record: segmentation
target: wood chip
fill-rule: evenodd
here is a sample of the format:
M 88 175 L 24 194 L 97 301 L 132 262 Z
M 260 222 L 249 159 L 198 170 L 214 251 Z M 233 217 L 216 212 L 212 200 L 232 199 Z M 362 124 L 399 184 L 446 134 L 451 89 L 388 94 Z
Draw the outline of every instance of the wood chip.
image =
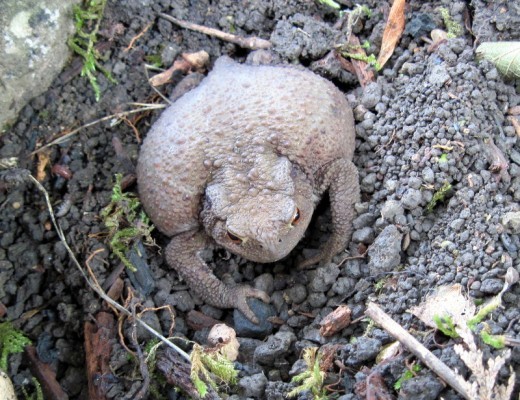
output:
M 191 310 L 187 315 L 186 322 L 188 326 L 192 329 L 196 331 L 211 327 L 217 324 L 222 323 L 220 321 L 215 319 L 200 312 L 195 310 Z
M 516 106 L 509 108 L 507 112 L 508 114 L 513 116 L 520 115 L 520 105 L 518 106 Z
M 170 348 L 167 348 L 163 351 L 159 351 L 157 355 L 156 369 L 163 374 L 166 380 L 169 384 L 182 390 L 188 398 L 195 399 L 200 399 L 200 396 L 194 386 L 190 378 L 190 365 L 183 359 L 176 352 Z M 209 391 L 204 398 L 204 400 L 220 399 L 210 387 Z
M 320 335 L 324 337 L 331 336 L 337 333 L 348 326 L 350 324 L 352 311 L 347 305 L 341 305 L 326 316 L 320 323 Z
M 96 322 L 86 322 L 84 326 L 85 346 L 85 352 L 87 375 L 89 396 L 89 400 L 107 400 L 106 394 L 111 386 L 104 382 L 109 382 L 112 375 L 109 363 L 112 345 L 116 338 L 116 333 L 114 317 L 111 313 L 101 311 L 96 316 Z
M 42 391 L 46 399 L 61 400 L 68 400 L 69 396 L 64 391 L 56 380 L 56 374 L 50 365 L 42 362 L 38 357 L 34 346 L 27 346 L 25 349 L 25 355 L 31 371 L 32 375 L 36 377 L 41 386 Z
M 508 116 L 507 118 L 511 123 L 515 129 L 515 131 L 518 137 L 520 137 L 520 123 L 516 116 Z

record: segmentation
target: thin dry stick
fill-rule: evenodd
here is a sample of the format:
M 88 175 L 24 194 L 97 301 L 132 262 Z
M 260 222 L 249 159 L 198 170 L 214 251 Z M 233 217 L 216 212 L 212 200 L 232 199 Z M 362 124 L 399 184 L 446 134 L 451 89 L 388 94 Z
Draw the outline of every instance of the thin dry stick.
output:
M 372 302 L 368 304 L 365 314 L 371 318 L 379 325 L 383 328 L 415 355 L 434 372 L 442 379 L 467 400 L 472 400 L 470 395 L 461 383 L 461 378 L 457 374 L 426 348 L 387 314 L 377 305 Z
M 99 289 L 94 282 L 91 281 L 70 248 L 67 242 L 64 234 L 56 220 L 52 207 L 48 193 L 44 187 L 31 175 L 28 175 L 29 179 L 34 183 L 40 192 L 44 195 L 51 220 L 57 232 L 59 237 L 62 242 L 75 266 L 79 271 L 90 288 L 96 292 L 102 299 L 122 313 L 132 318 L 132 313 L 105 294 L 103 290 Z M 174 350 L 190 363 L 190 356 L 181 349 L 140 319 L 136 319 L 136 322 L 158 339 Z
M 151 22 L 147 24 L 144 29 L 131 39 L 131 40 L 128 46 L 124 50 L 124 52 L 127 52 L 132 49 L 136 41 L 147 32 L 148 29 L 152 26 L 153 22 Z
M 236 44 L 241 47 L 253 50 L 262 49 L 267 49 L 271 47 L 271 42 L 267 40 L 256 37 L 249 37 L 245 38 L 208 27 L 181 20 L 164 13 L 159 13 L 159 16 L 183 28 L 199 32 L 211 36 L 215 37 L 221 40 Z
M 165 108 L 166 106 L 162 104 L 149 104 L 147 105 L 141 105 L 142 108 L 109 115 L 83 125 L 49 143 L 34 151 L 30 154 L 31 156 L 41 152 L 41 151 L 54 145 L 59 144 L 63 142 L 83 129 L 87 128 L 108 120 L 115 118 L 122 118 L 122 117 L 140 112 L 159 109 Z

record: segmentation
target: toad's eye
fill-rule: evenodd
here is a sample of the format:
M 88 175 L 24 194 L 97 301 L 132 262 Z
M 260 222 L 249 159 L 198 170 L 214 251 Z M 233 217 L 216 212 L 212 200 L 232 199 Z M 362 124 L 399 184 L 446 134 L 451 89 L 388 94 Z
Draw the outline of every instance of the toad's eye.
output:
M 297 207 L 296 209 L 292 219 L 291 224 L 292 225 L 294 226 L 298 224 L 300 220 L 301 214 L 300 215 L 300 211 Z
M 239 237 L 232 233 L 228 230 L 227 233 L 228 238 L 234 243 L 237 244 L 241 244 L 243 240 Z

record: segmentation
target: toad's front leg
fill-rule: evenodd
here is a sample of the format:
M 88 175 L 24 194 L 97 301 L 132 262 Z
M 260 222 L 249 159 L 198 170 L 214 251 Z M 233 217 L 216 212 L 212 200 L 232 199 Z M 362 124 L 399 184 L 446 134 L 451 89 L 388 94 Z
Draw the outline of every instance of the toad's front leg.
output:
M 264 292 L 245 285 L 228 286 L 219 280 L 200 256 L 200 252 L 210 245 L 210 241 L 205 233 L 198 231 L 195 232 L 191 231 L 173 237 L 166 249 L 166 259 L 169 265 L 174 268 L 191 289 L 202 299 L 209 304 L 219 308 L 235 308 L 239 310 L 250 320 L 255 323 L 259 321 L 248 305 L 246 301 L 248 297 L 255 297 L 267 303 L 270 302 L 269 296 Z
M 354 204 L 359 201 L 359 183 L 357 167 L 348 159 L 338 159 L 323 167 L 320 171 L 318 180 L 320 194 L 328 190 L 330 200 L 332 219 L 332 233 L 329 239 L 316 255 L 302 261 L 297 267 L 301 269 L 307 268 L 320 262 L 325 263 L 329 262 L 336 254 L 345 249 L 351 238 L 352 232 L 352 221 L 355 215 Z

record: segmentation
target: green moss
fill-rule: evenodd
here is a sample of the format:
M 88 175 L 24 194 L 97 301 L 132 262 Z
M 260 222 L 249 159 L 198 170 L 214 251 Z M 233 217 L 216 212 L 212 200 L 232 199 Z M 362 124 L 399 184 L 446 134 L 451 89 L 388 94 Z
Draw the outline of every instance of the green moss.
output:
M 81 76 L 86 76 L 90 83 L 94 91 L 96 101 L 100 101 L 101 93 L 96 74 L 96 70 L 101 71 L 111 83 L 117 83 L 109 71 L 100 64 L 101 55 L 95 47 L 97 41 L 97 37 L 107 0 L 87 0 L 85 3 L 85 8 L 75 5 L 73 9 L 74 21 L 76 33 L 73 37 L 69 39 L 68 44 L 72 50 L 83 58 L 83 67 L 81 71 Z
M 146 55 L 145 58 L 146 62 L 150 64 L 155 67 L 159 68 L 162 67 L 163 63 L 162 62 L 162 58 L 160 54 L 153 54 L 149 55 Z
M 395 383 L 394 385 L 394 389 L 396 390 L 400 390 L 404 382 L 414 377 L 416 373 L 420 372 L 422 367 L 418 364 L 414 364 L 411 370 L 407 369 Z
M 453 38 L 462 36 L 463 32 L 463 27 L 458 23 L 454 21 L 450 14 L 448 9 L 440 6 L 439 10 L 445 26 L 447 30 L 447 38 Z
M 460 337 L 459 336 L 459 335 L 456 331 L 454 322 L 450 316 L 444 316 L 434 315 L 433 320 L 440 331 L 447 336 L 454 338 Z
M 294 397 L 306 391 L 309 391 L 315 400 L 319 399 L 324 400 L 328 399 L 326 390 L 323 386 L 326 373 L 320 369 L 321 355 L 316 347 L 312 347 L 304 349 L 303 358 L 308 368 L 303 372 L 293 377 L 290 383 L 298 383 L 299 385 L 288 393 L 286 397 Z
M 8 359 L 9 355 L 22 352 L 27 345 L 31 344 L 30 340 L 20 332 L 14 328 L 10 322 L 4 322 L 0 324 L 0 367 L 3 371 L 7 372 L 8 366 Z
M 236 384 L 238 375 L 238 371 L 234 369 L 234 364 L 229 360 L 219 351 L 206 351 L 201 345 L 195 344 L 190 355 L 191 367 L 190 376 L 191 380 L 201 397 L 205 397 L 208 391 L 208 383 L 213 389 L 217 390 L 219 384 Z M 218 379 L 218 383 L 214 380 Z
M 441 188 L 433 194 L 432 199 L 431 199 L 426 208 L 426 212 L 428 213 L 432 212 L 439 202 L 443 201 L 446 195 L 452 188 L 451 184 L 447 182 L 445 182 Z
M 138 241 L 142 240 L 145 244 L 152 245 L 154 244 L 151 234 L 154 228 L 144 211 L 139 211 L 141 206 L 139 200 L 134 194 L 128 193 L 123 193 L 121 186 L 122 175 L 117 174 L 115 183 L 112 193 L 111 202 L 101 211 L 101 216 L 105 225 L 109 230 L 109 244 L 113 252 L 123 263 L 126 267 L 135 272 L 136 268 L 125 255 Z

